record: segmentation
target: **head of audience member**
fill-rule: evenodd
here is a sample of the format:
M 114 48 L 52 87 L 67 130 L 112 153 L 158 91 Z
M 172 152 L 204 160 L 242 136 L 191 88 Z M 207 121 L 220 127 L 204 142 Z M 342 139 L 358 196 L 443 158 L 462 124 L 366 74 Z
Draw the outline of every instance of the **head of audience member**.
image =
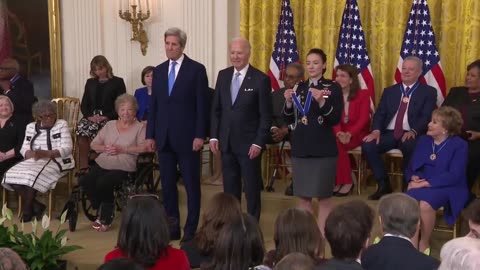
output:
M 303 209 L 297 208 L 289 208 L 281 212 L 276 219 L 274 231 L 275 253 L 275 261 L 278 262 L 285 256 L 293 252 L 299 252 L 307 255 L 318 264 L 322 256 L 322 242 L 323 240 L 317 222 L 311 213 Z
M 302 80 L 305 71 L 303 66 L 299 63 L 290 63 L 285 70 L 284 83 L 286 89 L 293 89 L 296 84 Z
M 330 213 L 327 218 L 325 226 L 325 236 L 330 245 L 333 257 L 340 259 L 356 259 L 360 258 L 362 252 L 368 245 L 373 225 L 374 211 L 364 202 L 360 200 L 353 200 L 335 207 Z
M 115 101 L 115 109 L 118 115 L 118 120 L 127 125 L 134 123 L 136 120 L 136 114 L 138 110 L 138 104 L 135 97 L 129 94 L 125 93 L 117 97 Z
M 247 269 L 261 264 L 265 253 L 263 235 L 256 220 L 251 216 L 247 214 L 242 214 L 233 221 L 222 228 L 215 246 L 214 254 L 212 263 L 208 266 L 202 266 L 202 268 L 211 269 Z
M 90 73 L 91 77 L 103 81 L 113 78 L 113 72 L 112 67 L 104 55 L 98 55 L 92 58 L 90 65 Z
M 5 120 L 10 118 L 13 114 L 14 108 L 14 106 L 12 102 L 8 96 L 4 95 L 0 95 L 0 119 L 1 119 Z
M 358 71 L 356 67 L 352 65 L 348 64 L 339 65 L 335 68 L 336 74 L 335 80 L 341 87 L 343 92 L 348 94 L 347 100 L 349 101 L 353 100 L 360 89 L 360 83 L 358 79 Z
M 57 112 L 56 105 L 53 103 L 47 100 L 40 100 L 33 105 L 32 110 L 32 111 L 34 118 L 39 120 L 40 126 L 40 127 L 45 128 L 52 128 L 55 123 L 57 119 Z
M 317 80 L 321 78 L 326 71 L 326 67 L 327 57 L 325 53 L 322 49 L 316 48 L 311 48 L 307 55 L 306 61 L 307 71 L 309 75 L 310 79 L 317 81 Z
M 465 86 L 470 90 L 476 92 L 480 91 L 480 59 L 478 59 L 468 65 L 467 68 L 467 73 L 465 79 Z
M 403 236 L 411 239 L 414 237 L 420 225 L 420 209 L 417 201 L 411 197 L 403 193 L 394 193 L 382 197 L 379 202 L 378 208 L 379 220 L 383 234 L 390 234 Z
M 17 253 L 12 250 L 8 248 L 0 248 L 0 269 L 3 270 L 26 270 L 27 268 L 25 264 Z
M 284 257 L 277 263 L 273 269 L 276 270 L 313 270 L 314 268 L 314 263 L 310 256 L 298 252 L 294 252 L 289 254 Z
M 160 257 L 167 256 L 166 252 L 170 241 L 168 224 L 165 212 L 157 196 L 150 194 L 133 195 L 128 201 L 125 210 L 122 214 L 122 218 L 117 241 L 117 246 L 126 257 L 130 258 L 135 262 L 145 267 L 152 267 Z
M 435 139 L 441 139 L 445 138 L 449 136 L 454 136 L 460 134 L 463 124 L 463 119 L 459 111 L 452 107 L 448 106 L 443 106 L 438 108 L 433 111 L 431 120 L 428 125 L 427 135 L 431 136 Z
M 402 64 L 401 75 L 402 82 L 408 86 L 410 86 L 414 84 L 418 79 L 419 78 L 423 71 L 423 63 L 421 59 L 415 56 L 409 56 L 404 59 L 404 60 Z
M 15 76 L 15 75 L 19 73 L 20 69 L 20 66 L 17 60 L 13 58 L 5 58 L 0 64 L 0 80 L 8 80 Z
M 187 36 L 185 32 L 182 30 L 176 27 L 172 27 L 172 28 L 167 29 L 164 34 L 165 50 L 167 58 L 174 61 L 179 59 L 183 54 L 183 52 L 185 48 L 187 40 Z
M 195 239 L 196 244 L 199 250 L 202 255 L 208 255 L 212 253 L 220 232 L 223 227 L 237 218 L 242 215 L 240 203 L 237 198 L 230 194 L 221 192 L 214 195 L 210 200 L 207 207 L 204 211 L 202 217 L 202 221 L 196 234 Z
M 475 238 L 480 239 L 480 199 L 476 199 L 469 205 L 465 213 L 465 216 L 468 221 L 470 232 L 466 235 L 473 238 Z
M 251 46 L 248 40 L 244 38 L 234 38 L 230 43 L 230 60 L 236 71 L 240 71 L 248 65 L 251 52 Z
M 134 262 L 130 259 L 126 258 L 118 258 L 105 263 L 98 268 L 97 270 L 145 270 L 145 268 Z
M 146 86 L 148 87 L 152 87 L 153 77 L 153 73 L 154 67 L 152 66 L 147 66 L 142 70 L 141 75 L 141 83 Z
M 449 241 L 445 244 L 443 246 L 440 253 L 441 262 L 439 270 L 476 270 L 480 269 L 480 240 L 475 238 L 467 237 L 459 237 L 461 238 L 456 238 Z

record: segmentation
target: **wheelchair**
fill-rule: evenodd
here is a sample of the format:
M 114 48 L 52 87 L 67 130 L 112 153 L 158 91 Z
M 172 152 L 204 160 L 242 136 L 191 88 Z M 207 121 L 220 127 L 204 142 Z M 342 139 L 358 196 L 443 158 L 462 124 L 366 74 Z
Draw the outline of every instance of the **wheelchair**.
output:
M 141 153 L 137 158 L 137 168 L 136 172 L 130 173 L 128 175 L 121 185 L 114 187 L 114 203 L 116 210 L 120 211 L 125 207 L 129 197 L 136 194 L 149 193 L 154 193 L 157 191 L 160 181 L 160 175 L 156 179 L 154 175 L 155 170 L 158 170 L 158 163 L 155 162 L 155 153 Z M 97 210 L 92 208 L 92 204 L 80 185 L 76 185 L 73 189 L 69 199 L 61 212 L 67 211 L 67 219 L 69 224 L 69 228 L 71 232 L 75 231 L 78 218 L 79 208 L 79 204 L 81 205 L 83 212 L 88 219 L 93 222 L 98 218 Z

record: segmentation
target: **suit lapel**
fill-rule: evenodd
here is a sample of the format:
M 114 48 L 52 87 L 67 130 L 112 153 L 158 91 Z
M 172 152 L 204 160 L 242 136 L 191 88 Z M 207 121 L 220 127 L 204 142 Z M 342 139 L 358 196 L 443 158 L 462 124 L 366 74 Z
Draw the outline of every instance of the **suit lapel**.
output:
M 241 85 L 240 86 L 237 97 L 233 105 L 237 104 L 238 103 L 240 98 L 245 94 L 245 88 L 247 88 L 247 86 L 251 85 L 250 83 L 252 76 L 252 70 L 250 66 L 249 67 L 243 80 Z M 233 74 L 231 75 L 233 76 Z M 231 78 L 233 79 L 233 77 Z M 229 96 L 231 97 L 231 95 Z M 231 100 L 231 98 L 229 99 Z
M 189 59 L 185 54 L 177 76 L 175 79 L 174 86 L 173 84 L 171 96 L 172 96 L 175 94 L 177 87 L 177 85 L 179 85 L 184 76 L 185 70 L 189 69 L 188 68 L 188 65 Z M 167 75 L 167 90 L 168 88 L 168 73 Z M 168 67 L 167 69 L 167 74 L 168 72 Z

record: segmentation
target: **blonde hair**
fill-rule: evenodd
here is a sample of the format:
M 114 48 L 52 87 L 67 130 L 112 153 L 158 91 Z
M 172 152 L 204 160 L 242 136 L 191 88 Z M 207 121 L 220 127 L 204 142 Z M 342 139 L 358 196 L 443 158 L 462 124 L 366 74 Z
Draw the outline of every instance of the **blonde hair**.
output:
M 6 100 L 9 104 L 11 108 L 12 114 L 14 110 L 14 105 L 10 98 L 8 96 L 4 95 L 0 95 L 0 100 Z

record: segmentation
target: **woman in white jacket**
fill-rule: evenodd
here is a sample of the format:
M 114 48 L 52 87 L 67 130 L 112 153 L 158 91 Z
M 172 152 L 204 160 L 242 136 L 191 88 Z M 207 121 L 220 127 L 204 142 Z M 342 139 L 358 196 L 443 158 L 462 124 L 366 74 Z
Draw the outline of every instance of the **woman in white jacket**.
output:
M 56 108 L 54 104 L 49 101 L 40 101 L 33 105 L 33 113 L 37 121 L 27 125 L 24 140 L 20 153 L 25 159 L 15 165 L 6 172 L 3 179 L 2 184 L 5 188 L 16 191 L 22 197 L 23 213 L 22 218 L 24 222 L 30 222 L 34 216 L 39 217 L 43 214 L 46 206 L 34 199 L 37 191 L 44 193 L 55 187 L 58 180 L 63 176 L 67 174 L 69 170 L 73 169 L 75 164 L 72 154 L 72 139 L 69 131 L 67 121 L 57 118 Z

